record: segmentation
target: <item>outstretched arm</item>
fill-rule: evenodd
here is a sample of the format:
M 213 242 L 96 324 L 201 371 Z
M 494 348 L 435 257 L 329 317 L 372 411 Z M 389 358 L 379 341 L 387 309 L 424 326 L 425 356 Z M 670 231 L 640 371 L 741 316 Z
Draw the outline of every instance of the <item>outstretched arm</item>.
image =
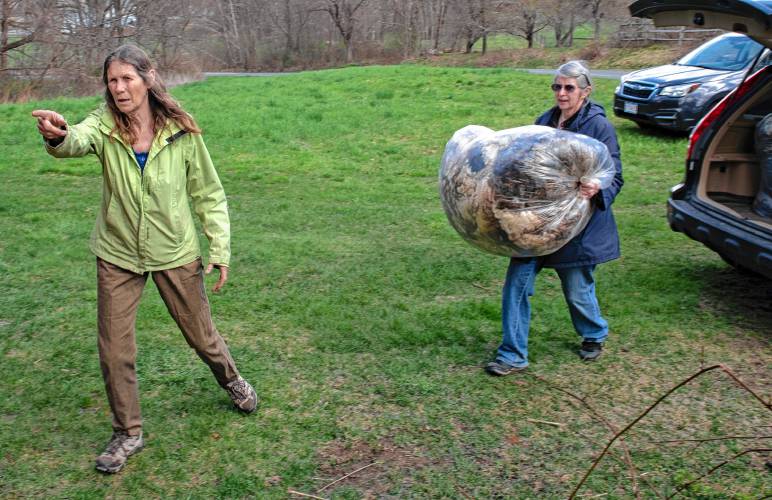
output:
M 70 126 L 62 115 L 52 110 L 34 110 L 31 115 L 37 119 L 38 131 L 45 140 L 46 151 L 51 155 L 58 158 L 80 157 L 91 153 L 95 153 L 101 149 L 101 139 L 99 131 L 99 125 L 101 110 L 93 111 L 80 123 Z

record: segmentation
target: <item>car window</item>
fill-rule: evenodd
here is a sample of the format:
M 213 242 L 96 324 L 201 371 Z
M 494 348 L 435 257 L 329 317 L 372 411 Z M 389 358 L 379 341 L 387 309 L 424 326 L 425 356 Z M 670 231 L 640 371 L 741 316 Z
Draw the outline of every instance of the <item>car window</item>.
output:
M 772 62 L 772 50 L 765 50 L 765 52 L 760 58 L 757 62 L 752 71 L 752 73 L 764 67 L 769 66 Z
M 703 67 L 710 69 L 733 71 L 738 71 L 748 66 L 758 55 L 763 48 L 762 45 L 745 36 L 731 35 L 723 35 L 702 45 L 679 60 L 677 64 Z

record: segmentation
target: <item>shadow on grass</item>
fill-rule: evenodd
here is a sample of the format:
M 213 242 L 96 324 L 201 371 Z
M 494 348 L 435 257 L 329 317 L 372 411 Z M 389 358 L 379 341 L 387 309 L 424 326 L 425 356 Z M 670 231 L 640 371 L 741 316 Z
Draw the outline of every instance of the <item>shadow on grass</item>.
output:
M 704 284 L 700 302 L 701 308 L 722 316 L 731 317 L 733 322 L 738 326 L 766 333 L 769 340 L 772 340 L 772 281 L 758 275 L 743 272 L 728 267 L 715 272 L 703 272 L 694 277 Z
M 689 132 L 670 130 L 647 124 L 636 124 L 637 126 L 630 129 L 632 132 L 642 136 L 656 138 L 656 139 L 681 140 L 689 137 Z

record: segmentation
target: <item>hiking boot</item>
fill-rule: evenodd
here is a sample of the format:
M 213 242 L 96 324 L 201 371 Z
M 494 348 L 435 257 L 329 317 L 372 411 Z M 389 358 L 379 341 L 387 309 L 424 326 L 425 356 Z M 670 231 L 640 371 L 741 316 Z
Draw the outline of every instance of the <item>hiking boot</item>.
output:
M 234 406 L 245 413 L 251 413 L 257 408 L 258 400 L 256 393 L 251 385 L 247 381 L 240 377 L 238 379 L 228 384 L 225 389 L 233 402 Z
M 591 341 L 583 341 L 579 355 L 582 361 L 595 361 L 601 356 L 602 352 L 603 343 Z
M 493 361 L 488 363 L 485 367 L 485 371 L 491 375 L 498 376 L 505 376 L 516 372 L 520 372 L 526 370 L 527 366 L 519 367 L 515 366 L 499 361 Z
M 124 431 L 114 431 L 111 439 L 104 451 L 96 458 L 95 468 L 99 471 L 112 474 L 118 472 L 125 466 L 126 462 L 130 456 L 140 451 L 144 445 L 142 434 L 131 436 Z

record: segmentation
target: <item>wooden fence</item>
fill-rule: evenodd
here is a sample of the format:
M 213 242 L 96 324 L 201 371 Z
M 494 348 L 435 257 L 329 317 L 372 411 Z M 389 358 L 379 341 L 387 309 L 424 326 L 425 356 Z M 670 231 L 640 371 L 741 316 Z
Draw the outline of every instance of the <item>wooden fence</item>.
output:
M 726 31 L 715 29 L 693 29 L 684 27 L 662 28 L 656 28 L 653 24 L 637 22 L 629 22 L 620 25 L 619 30 L 615 36 L 616 43 L 620 46 L 637 46 L 646 45 L 654 43 L 670 43 L 680 45 L 691 45 L 702 42 L 719 35 Z

